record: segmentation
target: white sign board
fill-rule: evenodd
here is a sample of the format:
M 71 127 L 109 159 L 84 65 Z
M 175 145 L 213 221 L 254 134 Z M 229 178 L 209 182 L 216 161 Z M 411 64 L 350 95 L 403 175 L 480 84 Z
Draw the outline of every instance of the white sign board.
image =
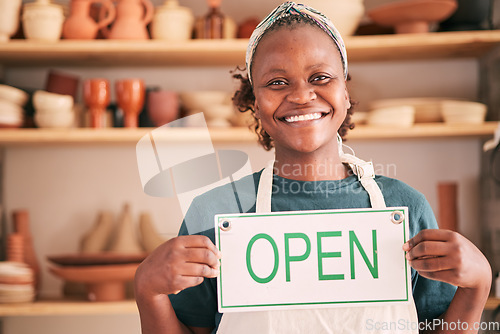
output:
M 406 207 L 379 209 L 368 209 L 280 212 L 261 214 L 232 214 L 215 216 L 215 228 L 216 244 L 222 255 L 218 285 L 218 312 L 230 312 L 280 309 L 355 306 L 383 303 L 407 303 L 411 292 L 410 269 L 401 246 L 409 239 L 408 211 Z

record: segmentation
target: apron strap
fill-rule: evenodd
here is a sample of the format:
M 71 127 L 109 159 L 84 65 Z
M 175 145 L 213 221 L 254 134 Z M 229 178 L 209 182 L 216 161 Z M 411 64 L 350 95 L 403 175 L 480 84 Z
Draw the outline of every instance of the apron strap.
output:
M 273 178 L 274 158 L 265 168 L 262 173 L 259 180 L 257 195 L 256 202 L 256 213 L 266 212 L 265 213 L 271 212 L 271 206 L 272 186 Z

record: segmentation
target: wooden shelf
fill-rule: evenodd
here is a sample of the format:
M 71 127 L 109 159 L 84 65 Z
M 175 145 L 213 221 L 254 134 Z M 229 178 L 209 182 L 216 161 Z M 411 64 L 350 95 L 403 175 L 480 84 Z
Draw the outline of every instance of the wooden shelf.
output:
M 121 128 L 101 129 L 85 129 L 0 129 L 0 146 L 82 144 L 100 145 L 105 144 L 119 144 L 134 145 L 153 128 L 125 129 Z M 495 122 L 487 122 L 481 125 L 448 125 L 441 123 L 417 124 L 409 128 L 358 126 L 350 132 L 347 138 L 352 141 L 361 140 L 411 139 L 444 138 L 487 137 L 492 136 L 499 123 Z M 211 128 L 210 133 L 213 143 L 257 143 L 257 136 L 247 128 Z M 164 132 L 160 138 L 166 142 L 173 143 L 195 143 L 205 139 L 204 132 L 196 128 L 174 128 Z
M 134 300 L 130 300 L 115 302 L 91 302 L 79 300 L 62 300 L 54 299 L 52 300 L 44 300 L 31 303 L 7 304 L 0 304 L 0 317 L 19 316 L 38 316 L 71 315 L 101 315 L 124 314 L 137 314 L 138 310 Z
M 157 40 L 137 41 L 105 40 L 82 41 L 72 40 L 63 40 L 53 43 L 16 40 L 0 44 L 0 64 L 11 66 L 91 66 L 174 66 L 203 66 L 226 65 L 230 66 L 243 65 L 248 39 L 234 39 L 232 40 L 192 40 L 187 42 L 175 43 Z M 345 42 L 348 50 L 348 57 L 351 62 L 432 59 L 479 57 L 489 52 L 500 44 L 500 30 L 491 31 L 451 32 L 405 35 L 357 36 L 346 38 Z
M 89 315 L 138 314 L 138 310 L 135 301 L 131 300 L 116 302 L 94 302 L 70 300 L 60 300 L 55 299 L 51 300 L 43 300 L 32 303 L 14 304 L 0 304 L 0 317 L 25 316 L 47 316 L 70 315 Z M 490 297 L 485 306 L 485 310 L 493 310 L 500 306 L 500 298 Z

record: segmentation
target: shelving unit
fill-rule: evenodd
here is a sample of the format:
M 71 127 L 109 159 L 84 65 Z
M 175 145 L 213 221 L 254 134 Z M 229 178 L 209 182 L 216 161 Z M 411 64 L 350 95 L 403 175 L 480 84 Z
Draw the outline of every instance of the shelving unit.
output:
M 126 129 L 122 128 L 96 129 L 83 128 L 81 129 L 30 129 L 0 130 L 0 146 L 38 145 L 73 144 L 115 144 L 134 145 L 145 135 L 154 128 Z M 408 128 L 404 127 L 379 127 L 360 125 L 350 131 L 347 138 L 351 140 L 381 139 L 379 140 L 394 139 L 451 138 L 468 137 L 491 137 L 500 123 L 496 122 L 487 122 L 480 125 L 449 125 L 442 123 L 421 123 Z M 210 129 L 211 140 L 215 143 L 256 143 L 257 137 L 249 128 L 214 128 Z M 177 143 L 198 142 L 205 138 L 203 132 L 196 128 L 171 128 L 161 132 L 159 138 L 168 143 Z
M 234 39 L 232 40 L 196 40 L 180 43 L 167 43 L 159 40 L 137 41 L 103 40 L 88 41 L 62 40 L 56 43 L 33 42 L 25 40 L 15 40 L 0 44 L 0 64 L 7 66 L 41 66 L 57 64 L 59 66 L 75 65 L 82 66 L 172 66 L 188 66 L 243 65 L 248 39 Z M 500 31 L 476 31 L 472 32 L 452 32 L 406 35 L 356 36 L 345 39 L 350 62 L 361 62 L 432 59 L 479 57 L 493 50 L 500 42 Z

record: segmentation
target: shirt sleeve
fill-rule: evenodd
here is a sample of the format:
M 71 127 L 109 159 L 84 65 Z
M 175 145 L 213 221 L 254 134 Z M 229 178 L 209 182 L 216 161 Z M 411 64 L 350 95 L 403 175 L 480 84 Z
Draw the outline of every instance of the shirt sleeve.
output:
M 431 320 L 437 318 L 447 310 L 456 291 L 456 287 L 447 283 L 428 279 L 421 276 L 415 272 L 412 279 L 413 285 L 413 295 L 418 315 L 419 321 Z M 435 217 L 429 204 L 423 196 L 419 204 L 415 210 L 414 223 L 411 229 L 412 233 L 412 237 L 420 231 L 424 229 L 437 229 L 438 227 Z
M 216 326 L 215 319 L 217 312 L 216 279 L 211 279 L 205 278 L 200 285 L 186 289 L 176 294 L 168 295 L 178 319 L 187 326 L 213 328 Z M 206 219 L 200 213 L 194 201 L 187 213 L 179 231 L 179 235 L 188 235 L 188 230 L 185 223 L 187 219 Z M 204 231 L 196 234 L 208 236 L 213 241 L 213 228 L 212 230 Z

